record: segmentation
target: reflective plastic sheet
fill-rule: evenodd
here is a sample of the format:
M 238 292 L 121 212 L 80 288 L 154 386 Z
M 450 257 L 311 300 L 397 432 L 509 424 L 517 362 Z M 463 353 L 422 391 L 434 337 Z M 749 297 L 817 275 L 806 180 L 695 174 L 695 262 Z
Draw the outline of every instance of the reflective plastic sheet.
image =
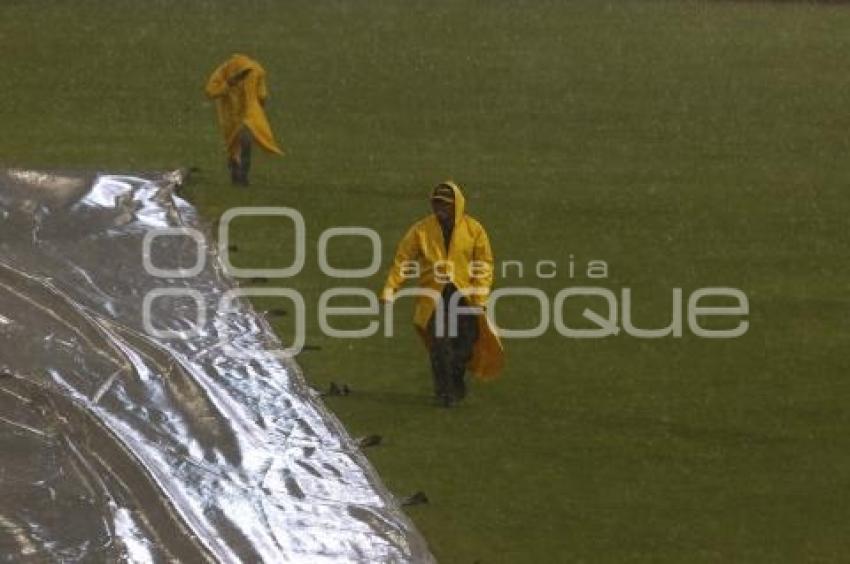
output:
M 281 348 L 269 325 L 246 301 L 237 299 L 229 312 L 219 311 L 218 301 L 237 284 L 222 273 L 212 244 L 206 243 L 204 266 L 190 278 L 152 277 L 143 266 L 143 240 L 151 230 L 184 226 L 203 230 L 195 209 L 173 192 L 182 180 L 180 171 L 154 177 L 44 173 L 20 170 L 0 170 L 0 561 L 261 562 L 432 562 L 427 546 L 341 425 L 307 387 L 295 364 L 264 351 Z M 198 244 L 188 236 L 159 236 L 151 243 L 151 258 L 163 269 L 190 268 L 198 263 Z M 142 313 L 146 295 L 157 287 L 190 291 L 195 297 L 163 295 L 149 302 L 151 323 L 157 330 L 191 331 L 201 310 L 207 320 L 200 334 L 184 339 L 153 338 L 145 329 Z

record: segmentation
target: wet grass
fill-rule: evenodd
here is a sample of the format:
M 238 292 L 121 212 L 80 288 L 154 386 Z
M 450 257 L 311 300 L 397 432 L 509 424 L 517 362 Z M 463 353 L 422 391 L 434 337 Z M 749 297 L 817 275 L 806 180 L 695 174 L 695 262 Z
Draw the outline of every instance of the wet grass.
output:
M 302 275 L 266 284 L 301 290 L 308 306 L 308 349 L 299 359 L 314 386 L 346 382 L 355 393 L 327 401 L 355 435 L 381 433 L 385 443 L 367 452 L 389 487 L 401 495 L 424 489 L 432 503 L 408 510 L 442 562 L 669 561 L 840 561 L 848 551 L 848 362 L 848 127 L 850 11 L 840 6 L 781 3 L 426 3 L 131 2 L 127 0 L 36 3 L 18 0 L 0 4 L 1 160 L 8 165 L 143 170 L 193 165 L 201 169 L 187 193 L 211 222 L 232 205 L 283 205 L 297 208 L 307 220 L 308 260 Z M 597 284 L 583 274 L 589 259 L 604 259 L 609 264 L 608 288 L 632 287 L 640 325 L 662 325 L 669 319 L 672 287 L 738 286 L 751 300 L 750 330 L 737 340 L 672 339 L 640 340 L 625 335 L 604 340 L 567 340 L 551 330 L 535 340 L 509 341 L 509 367 L 498 383 L 475 386 L 469 403 L 451 412 L 432 408 L 426 356 L 406 323 L 410 308 L 399 307 L 396 338 L 353 341 L 322 337 L 315 318 L 317 299 L 324 289 L 345 285 L 379 289 L 384 275 L 342 283 L 319 272 L 314 245 L 326 227 L 366 225 L 382 234 L 384 267 L 406 226 L 425 212 L 428 187 L 448 176 L 467 186 L 471 212 L 488 226 L 498 259 L 523 261 L 527 272 L 498 280 L 498 286 L 534 285 L 551 297 L 564 286 Z M 279 160 L 258 155 L 251 189 L 229 187 L 211 105 L 202 96 L 203 81 L 218 62 L 237 49 L 254 54 L 267 68 L 272 92 L 268 113 L 289 156 Z M 264 220 L 236 225 L 234 261 L 243 266 L 285 264 L 291 256 L 291 232 L 282 221 Z M 514 328 L 536 324 L 535 302 L 514 300 L 500 305 L 500 321 Z M 333 242 L 336 266 L 367 264 L 369 247 L 353 240 Z M 544 258 L 559 265 L 555 279 L 536 279 L 531 270 Z M 291 315 L 274 316 L 283 336 L 291 333 Z M 288 309 L 287 303 L 260 302 L 261 307 Z

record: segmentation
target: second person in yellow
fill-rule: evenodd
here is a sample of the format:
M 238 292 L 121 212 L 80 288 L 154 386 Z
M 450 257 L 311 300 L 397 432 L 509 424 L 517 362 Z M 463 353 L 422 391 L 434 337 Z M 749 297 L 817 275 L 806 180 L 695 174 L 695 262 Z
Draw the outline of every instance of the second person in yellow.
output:
M 264 110 L 264 105 L 268 95 L 266 83 L 266 72 L 258 62 L 242 54 L 234 54 L 217 68 L 208 79 L 205 89 L 207 96 L 215 100 L 219 124 L 226 143 L 231 180 L 234 184 L 247 185 L 251 164 L 251 148 L 254 141 L 267 151 L 271 153 L 282 155 L 282 151 L 276 142 Z

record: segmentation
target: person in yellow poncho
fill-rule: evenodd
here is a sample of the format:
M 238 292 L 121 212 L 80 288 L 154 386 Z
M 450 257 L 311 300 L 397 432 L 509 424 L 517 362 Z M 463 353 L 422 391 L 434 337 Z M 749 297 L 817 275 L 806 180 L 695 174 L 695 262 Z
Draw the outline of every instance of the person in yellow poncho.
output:
M 439 405 L 450 407 L 466 396 L 465 374 L 467 370 L 480 379 L 494 378 L 503 369 L 504 357 L 502 344 L 484 312 L 493 280 L 493 256 L 487 232 L 479 222 L 465 213 L 465 199 L 458 185 L 451 180 L 436 185 L 431 194 L 432 214 L 414 224 L 400 242 L 381 296 L 383 303 L 391 302 L 409 275 L 418 273 L 420 289 L 430 290 L 430 295 L 417 296 L 413 322 L 429 351 L 434 381 L 435 394 Z M 461 309 L 453 323 L 449 314 L 452 295 Z
M 217 68 L 208 79 L 205 90 L 207 96 L 215 100 L 220 127 L 226 143 L 231 180 L 235 184 L 247 186 L 251 163 L 251 148 L 254 140 L 267 152 L 282 155 L 283 152 L 276 142 L 264 110 L 264 105 L 268 95 L 266 83 L 266 72 L 258 62 L 242 54 L 234 54 Z

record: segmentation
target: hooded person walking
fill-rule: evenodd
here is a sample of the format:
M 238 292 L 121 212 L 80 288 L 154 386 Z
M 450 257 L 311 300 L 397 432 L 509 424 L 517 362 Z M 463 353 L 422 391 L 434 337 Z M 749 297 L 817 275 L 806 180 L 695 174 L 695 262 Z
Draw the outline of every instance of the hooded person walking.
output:
M 433 213 L 415 223 L 406 233 L 399 244 L 381 296 L 385 303 L 391 302 L 407 278 L 418 277 L 418 287 L 414 316 L 414 325 L 429 351 L 436 399 L 441 406 L 450 407 L 466 396 L 466 370 L 480 379 L 490 379 L 498 375 L 504 364 L 503 346 L 484 312 L 493 280 L 493 256 L 488 236 L 483 226 L 475 219 L 465 213 L 465 199 L 459 186 L 451 180 L 436 185 L 430 199 Z M 459 315 L 451 316 L 453 300 Z
M 266 72 L 258 62 L 242 54 L 234 54 L 214 71 L 208 79 L 205 90 L 207 96 L 215 101 L 220 128 L 225 140 L 232 183 L 239 185 L 249 185 L 248 177 L 251 165 L 251 149 L 254 141 L 267 152 L 282 155 L 283 152 L 276 142 L 263 107 L 268 97 L 266 82 Z

